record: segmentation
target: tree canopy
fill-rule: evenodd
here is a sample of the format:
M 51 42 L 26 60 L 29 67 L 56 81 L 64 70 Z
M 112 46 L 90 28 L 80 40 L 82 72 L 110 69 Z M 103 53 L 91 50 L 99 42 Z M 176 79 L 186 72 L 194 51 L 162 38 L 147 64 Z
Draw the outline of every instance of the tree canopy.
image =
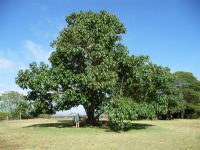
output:
M 121 42 L 122 36 L 126 31 L 124 26 L 115 15 L 110 14 L 106 11 L 102 11 L 95 13 L 91 11 L 85 12 L 81 12 L 77 13 L 73 13 L 66 18 L 66 27 L 62 30 L 57 38 L 50 44 L 54 49 L 49 59 L 51 65 L 31 63 L 29 69 L 25 70 L 20 70 L 16 79 L 16 83 L 23 89 L 29 89 L 27 99 L 34 101 L 36 106 L 35 107 L 42 112 L 52 113 L 58 110 L 65 110 L 77 105 L 82 104 L 86 110 L 88 118 L 88 123 L 94 124 L 102 108 L 118 108 L 117 102 L 118 103 L 123 106 L 123 104 L 129 106 L 134 102 L 141 106 L 144 104 L 149 105 L 150 110 L 154 111 L 156 115 L 158 115 L 181 110 L 179 103 L 181 103 L 181 96 L 175 85 L 175 76 L 171 74 L 169 69 L 164 67 L 153 64 L 150 60 L 148 56 L 130 56 L 127 49 Z M 133 102 L 122 103 L 121 99 L 128 99 Z M 118 97 L 121 97 L 119 102 Z
M 17 92 L 13 91 L 8 91 L 10 92 L 6 92 L 1 95 L 0 100 L 0 108 L 2 112 L 12 112 L 16 107 L 18 102 L 22 101 L 24 100 L 24 96 L 21 94 Z
M 15 91 L 10 91 L 3 93 L 0 97 L 0 112 L 4 113 L 8 116 L 7 117 L 14 119 L 14 118 L 16 119 L 21 118 L 22 114 L 24 117 L 30 109 L 27 107 L 29 107 L 27 101 L 26 103 L 24 95 L 21 94 Z

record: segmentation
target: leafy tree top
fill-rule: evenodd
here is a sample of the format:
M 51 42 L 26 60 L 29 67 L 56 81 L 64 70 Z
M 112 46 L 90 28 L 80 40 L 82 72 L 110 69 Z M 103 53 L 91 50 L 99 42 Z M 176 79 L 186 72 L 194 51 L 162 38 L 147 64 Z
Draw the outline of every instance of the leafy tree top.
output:
M 0 98 L 1 98 L 0 101 L 0 110 L 4 112 L 11 112 L 14 108 L 15 110 L 15 108 L 19 102 L 21 102 L 24 100 L 24 96 L 21 94 L 15 91 L 9 91 L 4 93 L 3 93 Z
M 197 84 L 198 81 L 196 77 L 190 72 L 177 71 L 179 72 L 175 72 L 175 74 L 177 77 L 177 84 L 180 86 L 188 86 L 192 84 Z
M 106 11 L 100 11 L 98 14 L 91 11 L 81 13 L 73 13 L 66 18 L 67 25 L 60 33 L 57 38 L 50 44 L 54 49 L 49 59 L 51 65 L 49 66 L 42 63 L 38 65 L 35 63 L 30 64 L 30 68 L 24 71 L 20 70 L 16 79 L 16 83 L 22 88 L 30 90 L 27 97 L 30 100 L 35 101 L 37 108 L 42 111 L 47 110 L 48 113 L 52 113 L 55 110 L 65 110 L 77 105 L 82 104 L 86 110 L 88 117 L 89 123 L 95 123 L 94 113 L 99 111 L 102 106 L 108 106 L 110 100 L 119 95 L 122 97 L 128 97 L 138 101 L 138 102 L 153 103 L 157 110 L 158 106 L 164 105 L 164 108 L 160 108 L 159 112 L 168 108 L 169 101 L 175 99 L 172 96 L 176 95 L 174 91 L 174 76 L 171 74 L 169 69 L 151 63 L 148 56 L 129 56 L 127 49 L 121 42 L 122 34 L 125 34 L 126 30 L 124 26 L 115 15 L 110 14 Z

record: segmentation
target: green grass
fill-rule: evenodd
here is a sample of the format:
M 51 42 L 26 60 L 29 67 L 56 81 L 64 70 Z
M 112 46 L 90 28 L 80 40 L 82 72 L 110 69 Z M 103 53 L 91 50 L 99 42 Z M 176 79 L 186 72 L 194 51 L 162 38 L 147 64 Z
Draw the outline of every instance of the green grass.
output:
M 132 149 L 145 150 L 151 149 L 154 150 L 158 149 L 167 150 L 183 150 L 187 149 L 198 150 L 200 149 L 200 120 L 183 120 L 161 121 L 134 121 L 135 124 L 133 129 L 126 132 L 117 133 L 113 132 L 106 128 L 88 127 L 82 127 L 78 129 L 72 126 L 68 126 L 63 119 L 33 119 L 29 120 L 0 121 L 0 150 L 7 149 L 13 150 L 16 149 L 29 149 L 27 150 L 36 149 L 56 149 L 60 150 L 65 149 L 89 150 L 91 149 L 100 150 L 105 150 L 109 149 L 118 150 Z

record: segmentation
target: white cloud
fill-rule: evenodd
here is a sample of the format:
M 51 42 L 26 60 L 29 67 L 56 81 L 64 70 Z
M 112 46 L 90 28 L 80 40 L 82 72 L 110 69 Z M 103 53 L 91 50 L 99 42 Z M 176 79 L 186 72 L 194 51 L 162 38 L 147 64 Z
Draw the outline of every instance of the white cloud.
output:
M 47 52 L 38 44 L 37 44 L 34 42 L 30 40 L 26 40 L 24 43 L 24 47 L 28 52 L 28 56 L 35 61 L 43 61 L 47 62 L 48 58 L 50 54 L 49 51 Z
M 4 58 L 0 58 L 0 69 L 4 70 L 8 70 L 13 66 L 13 62 L 11 60 Z

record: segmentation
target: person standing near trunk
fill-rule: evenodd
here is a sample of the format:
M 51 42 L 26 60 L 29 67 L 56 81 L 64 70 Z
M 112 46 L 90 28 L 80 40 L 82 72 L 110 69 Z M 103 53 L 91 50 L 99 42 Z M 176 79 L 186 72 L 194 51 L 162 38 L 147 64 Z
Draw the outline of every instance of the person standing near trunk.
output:
M 75 117 L 76 128 L 79 128 L 80 117 L 78 112 Z

